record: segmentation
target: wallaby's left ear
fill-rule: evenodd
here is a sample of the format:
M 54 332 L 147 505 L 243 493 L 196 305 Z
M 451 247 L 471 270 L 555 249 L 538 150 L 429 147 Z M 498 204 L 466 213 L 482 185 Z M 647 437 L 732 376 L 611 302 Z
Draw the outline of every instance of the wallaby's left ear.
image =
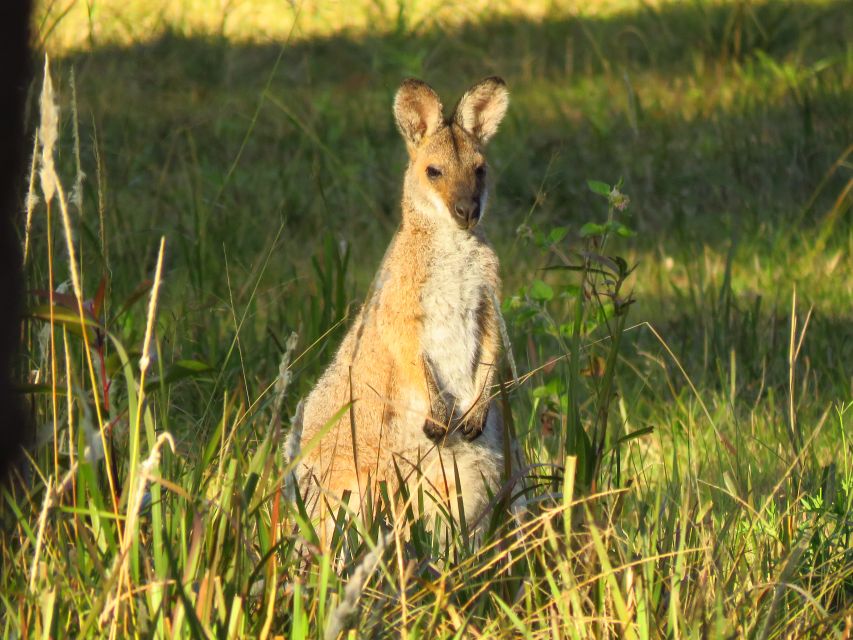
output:
M 396 93 L 393 110 L 398 127 L 407 144 L 410 153 L 419 146 L 423 139 L 431 135 L 443 124 L 443 108 L 439 98 L 433 89 L 422 81 L 410 78 L 404 81 Z
M 496 133 L 497 129 L 507 110 L 509 99 L 509 93 L 503 80 L 498 77 L 489 77 L 476 84 L 463 95 L 454 112 L 453 121 L 476 137 L 480 144 L 484 144 Z

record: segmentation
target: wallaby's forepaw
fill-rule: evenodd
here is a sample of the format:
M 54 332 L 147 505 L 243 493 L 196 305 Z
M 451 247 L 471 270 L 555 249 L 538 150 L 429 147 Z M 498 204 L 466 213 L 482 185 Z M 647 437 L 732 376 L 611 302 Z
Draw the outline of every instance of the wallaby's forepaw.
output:
M 485 420 L 479 421 L 464 420 L 459 424 L 459 429 L 466 440 L 473 441 L 482 434 L 485 424 Z
M 487 405 L 481 409 L 477 408 L 471 411 L 464 419 L 460 420 L 457 427 L 468 441 L 473 441 L 482 434 L 485 428 L 488 411 Z
M 432 419 L 427 419 L 424 424 L 423 429 L 424 433 L 430 440 L 437 441 L 444 439 L 447 434 L 447 430 L 444 425 Z
M 461 433 L 466 440 L 472 441 L 479 437 L 483 432 L 485 427 L 488 414 L 488 405 L 474 409 L 463 417 L 451 419 L 449 433 Z M 423 430 L 426 436 L 432 440 L 437 442 L 446 438 L 448 434 L 448 428 L 441 422 L 433 418 L 429 418 L 424 422 Z

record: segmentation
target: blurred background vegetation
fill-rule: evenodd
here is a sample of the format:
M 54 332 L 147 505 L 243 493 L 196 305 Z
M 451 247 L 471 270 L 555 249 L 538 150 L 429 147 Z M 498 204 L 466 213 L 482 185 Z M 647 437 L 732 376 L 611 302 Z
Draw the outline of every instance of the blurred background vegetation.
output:
M 110 287 L 129 294 L 150 273 L 158 234 L 169 236 L 167 294 L 181 310 L 182 348 L 212 357 L 226 337 L 209 323 L 228 310 L 209 301 L 227 298 L 225 258 L 234 284 L 250 282 L 280 225 L 282 229 L 255 298 L 251 325 L 243 328 L 256 374 L 273 370 L 257 366 L 271 352 L 268 331 L 282 334 L 296 323 L 289 305 L 308 288 L 301 269 L 328 235 L 356 249 L 350 293 L 362 294 L 397 222 L 404 151 L 390 116 L 390 101 L 401 78 L 412 75 L 431 81 L 450 105 L 473 80 L 492 73 L 505 77 L 512 92 L 512 109 L 490 152 L 496 182 L 487 228 L 502 257 L 507 293 L 535 269 L 515 236 L 519 225 L 580 225 L 593 202 L 585 179 L 622 180 L 634 203 L 632 225 L 639 233 L 631 247 L 641 264 L 637 296 L 645 318 L 664 322 L 672 342 L 689 350 L 709 305 L 680 299 L 691 280 L 700 276 L 719 289 L 728 259 L 733 296 L 751 308 L 761 297 L 761 314 L 787 314 L 792 287 L 799 282 L 801 299 L 846 350 L 828 355 L 838 374 L 849 351 L 851 302 L 848 150 L 853 134 L 850 2 L 518 3 L 377 2 L 288 4 L 280 2 L 55 2 L 42 2 L 39 37 L 54 59 L 63 110 L 63 137 L 72 136 L 69 78 L 75 72 L 85 184 L 83 224 L 96 236 L 95 150 L 106 181 L 106 253 L 122 253 L 122 267 L 111 272 Z

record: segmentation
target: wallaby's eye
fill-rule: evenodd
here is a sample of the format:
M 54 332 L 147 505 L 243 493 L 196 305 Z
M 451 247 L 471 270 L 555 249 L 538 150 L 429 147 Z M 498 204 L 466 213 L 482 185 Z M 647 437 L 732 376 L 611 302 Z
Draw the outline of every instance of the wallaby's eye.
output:
M 483 165 L 479 165 L 475 170 L 475 173 L 478 178 L 482 178 L 485 176 L 486 172 L 486 167 L 483 163 Z
M 426 168 L 426 173 L 429 178 L 434 180 L 442 176 L 442 171 L 438 168 L 434 166 L 430 165 Z

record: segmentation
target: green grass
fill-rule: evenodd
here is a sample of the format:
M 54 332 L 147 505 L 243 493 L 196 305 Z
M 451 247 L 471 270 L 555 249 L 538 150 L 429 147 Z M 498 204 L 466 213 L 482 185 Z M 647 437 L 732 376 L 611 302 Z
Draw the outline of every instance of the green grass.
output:
M 850 214 L 853 129 L 853 15 L 849 2 L 607 3 L 564 9 L 540 2 L 485 5 L 355 3 L 350 11 L 272 3 L 97 3 L 44 1 L 37 14 L 37 41 L 49 52 L 60 111 L 56 166 L 68 196 L 68 236 L 59 201 L 35 206 L 26 268 L 29 312 L 23 326 L 20 380 L 33 425 L 33 446 L 2 494 L 2 634 L 9 637 L 120 636 L 321 637 L 334 622 L 367 637 L 847 637 L 853 626 L 853 450 L 850 433 L 853 392 L 853 227 Z M 443 541 L 416 525 L 376 546 L 384 513 L 347 528 L 338 560 L 312 553 L 313 532 L 294 501 L 278 497 L 289 467 L 279 451 L 298 400 L 314 385 L 359 303 L 395 227 L 405 153 L 389 112 L 394 89 L 406 74 L 427 79 L 449 103 L 475 79 L 502 74 L 513 93 L 509 116 L 489 151 L 496 182 L 485 222 L 502 262 L 505 315 L 522 384 L 511 387 L 505 400 L 532 471 L 528 518 L 517 532 L 499 516 L 479 547 L 457 534 Z M 580 237 L 585 222 L 603 223 L 610 214 L 637 233 L 607 238 L 607 251 L 637 265 L 621 290 L 635 299 L 625 315 L 611 314 L 581 292 L 577 272 L 549 269 L 583 248 L 597 252 L 602 239 Z M 631 204 L 615 213 L 586 183 L 621 179 Z M 83 297 L 93 312 L 84 333 L 69 264 L 70 236 Z M 39 125 L 40 77 L 32 86 L 28 126 Z M 150 290 L 162 256 L 156 309 L 149 313 Z M 355 595 L 355 614 L 343 620 L 339 603 Z M 608 287 L 584 262 L 587 286 Z M 147 334 L 150 366 L 139 370 Z

